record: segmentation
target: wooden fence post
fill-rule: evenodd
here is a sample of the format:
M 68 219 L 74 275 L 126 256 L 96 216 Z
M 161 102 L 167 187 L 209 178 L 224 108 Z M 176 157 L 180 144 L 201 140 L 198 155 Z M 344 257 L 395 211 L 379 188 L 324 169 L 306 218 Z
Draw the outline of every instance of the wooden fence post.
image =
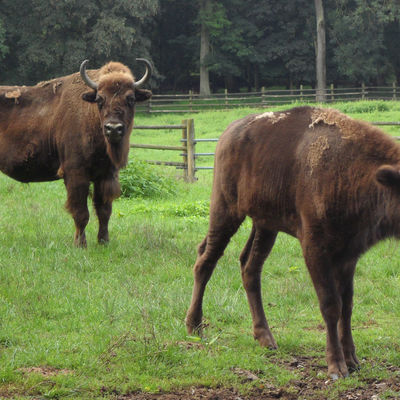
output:
M 261 89 L 261 106 L 264 107 L 265 105 L 265 89 L 264 85 Z
M 192 90 L 189 90 L 189 99 L 190 111 L 193 111 L 193 104 L 192 102 L 193 98 L 193 94 Z
M 150 98 L 147 102 L 147 112 L 150 113 L 151 113 L 151 96 Z
M 364 100 L 365 100 L 365 93 L 366 95 L 365 91 L 366 87 L 365 89 L 365 84 L 366 83 L 362 82 L 361 93 L 361 99 Z
M 393 88 L 393 100 L 396 100 L 397 97 L 396 92 L 396 82 L 393 82 L 392 86 Z
M 228 109 L 228 89 L 225 88 L 224 92 L 225 96 L 225 109 Z
M 195 141 L 194 120 L 189 118 L 186 122 L 187 148 L 187 182 L 196 182 L 195 171 L 196 171 L 195 166 Z
M 187 142 L 187 120 L 182 120 L 182 124 L 183 128 L 182 129 L 182 133 L 183 145 L 185 148 L 183 155 L 182 154 L 183 159 L 183 163 L 184 167 L 183 172 L 184 180 L 187 181 L 188 170 L 187 167 Z
M 330 86 L 331 98 L 332 101 L 334 101 L 334 86 L 333 82 Z
M 300 101 L 303 101 L 303 86 L 301 83 L 300 88 Z
M 186 182 L 196 182 L 195 173 L 195 142 L 194 119 L 182 120 L 182 125 L 184 126 L 182 130 L 182 139 L 184 140 L 185 152 L 183 156 L 184 170 L 184 178 Z

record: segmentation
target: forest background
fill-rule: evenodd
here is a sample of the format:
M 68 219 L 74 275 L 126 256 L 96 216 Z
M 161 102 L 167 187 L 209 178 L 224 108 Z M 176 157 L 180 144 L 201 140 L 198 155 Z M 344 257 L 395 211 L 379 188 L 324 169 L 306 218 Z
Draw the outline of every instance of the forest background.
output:
M 130 65 L 139 77 L 142 72 L 135 62 L 136 57 L 146 57 L 154 63 L 155 71 L 151 85 L 155 93 L 199 92 L 201 38 L 208 41 L 208 52 L 201 65 L 208 70 L 211 92 L 218 92 L 226 88 L 230 91 L 257 90 L 261 87 L 297 87 L 301 84 L 316 87 L 316 55 L 317 37 L 315 3 L 308 0 L 86 0 L 0 0 L 0 84 L 29 84 L 77 71 L 82 60 L 90 58 L 90 67 L 97 68 L 108 60 L 118 60 Z M 388 85 L 400 80 L 400 0 L 323 0 L 326 32 L 326 69 L 327 83 L 337 86 L 368 85 Z

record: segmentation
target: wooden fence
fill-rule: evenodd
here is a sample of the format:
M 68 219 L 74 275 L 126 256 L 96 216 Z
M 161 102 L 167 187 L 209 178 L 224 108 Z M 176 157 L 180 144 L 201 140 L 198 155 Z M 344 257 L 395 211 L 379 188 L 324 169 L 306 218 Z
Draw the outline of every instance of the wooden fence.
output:
M 194 119 L 186 119 L 179 125 L 147 126 L 134 126 L 134 129 L 143 129 L 158 130 L 175 129 L 182 130 L 182 137 L 180 140 L 181 145 L 177 146 L 173 146 L 146 144 L 130 144 L 131 148 L 166 150 L 179 151 L 184 152 L 180 154 L 183 158 L 183 162 L 158 161 L 150 160 L 146 160 L 147 163 L 158 165 L 172 166 L 184 171 L 184 179 L 188 182 L 195 182 L 197 179 L 195 175 L 196 171 L 203 170 L 212 170 L 214 166 L 196 166 L 196 158 L 200 156 L 209 156 L 213 157 L 215 153 L 206 152 L 200 153 L 195 151 L 196 144 L 199 143 L 199 144 L 207 142 L 218 142 L 219 138 L 197 139 L 195 137 Z M 395 122 L 370 122 L 374 125 L 381 126 L 400 126 L 400 121 Z M 400 141 L 400 136 L 396 136 L 395 139 Z
M 315 89 L 304 88 L 301 84 L 299 88 L 288 90 L 271 90 L 263 88 L 257 92 L 235 93 L 230 93 L 226 90 L 222 93 L 213 94 L 208 97 L 203 97 L 191 91 L 186 94 L 174 94 L 168 95 L 154 94 L 150 100 L 142 105 L 137 106 L 138 111 L 153 113 L 186 112 L 198 112 L 211 109 L 229 109 L 239 107 L 248 107 L 261 108 L 283 104 L 289 104 L 297 101 L 302 102 L 316 102 L 317 92 Z M 332 85 L 323 91 L 327 102 L 365 100 L 396 100 L 400 98 L 400 89 L 394 82 L 392 86 L 370 87 L 363 85 L 359 87 L 345 88 L 337 88 Z
M 184 173 L 184 179 L 188 182 L 193 182 L 196 180 L 195 175 L 195 146 L 194 119 L 189 119 L 187 120 L 183 120 L 180 125 L 147 126 L 139 126 L 141 125 L 134 126 L 134 129 L 144 129 L 157 130 L 176 129 L 182 131 L 182 135 L 181 144 L 176 146 L 157 145 L 149 144 L 130 144 L 130 148 L 154 149 L 172 151 L 180 151 L 183 158 L 182 162 L 157 161 L 153 160 L 146 160 L 148 163 L 158 165 L 173 166 L 180 169 L 183 169 Z

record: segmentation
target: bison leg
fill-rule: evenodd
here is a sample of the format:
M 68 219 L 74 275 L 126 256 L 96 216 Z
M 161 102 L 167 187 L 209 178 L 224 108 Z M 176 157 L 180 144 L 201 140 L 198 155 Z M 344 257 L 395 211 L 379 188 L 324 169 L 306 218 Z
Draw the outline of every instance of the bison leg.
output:
M 197 332 L 201 334 L 202 308 L 202 302 L 206 286 L 219 259 L 222 255 L 231 238 L 238 228 L 243 220 L 243 218 L 223 218 L 227 216 L 219 216 L 219 218 L 212 218 L 210 221 L 210 228 L 206 237 L 201 243 L 198 248 L 198 255 L 193 269 L 194 277 L 194 283 L 191 303 L 186 316 L 186 326 L 189 333 Z
M 342 301 L 342 312 L 339 321 L 339 334 L 342 345 L 346 363 L 350 371 L 353 371 L 357 369 L 359 365 L 359 361 L 356 356 L 355 351 L 355 346 L 353 340 L 351 328 L 351 320 L 353 304 L 353 281 L 356 264 L 356 260 L 343 265 L 345 266 L 342 269 L 338 271 L 338 278 L 337 276 L 338 288 L 340 289 Z
M 96 182 L 94 184 L 94 191 L 93 202 L 99 222 L 98 241 L 101 245 L 109 242 L 109 238 L 108 225 L 109 221 L 112 211 L 112 200 L 105 199 L 103 187 L 100 183 Z
M 328 375 L 335 380 L 340 376 L 347 377 L 349 374 L 345 359 L 343 350 L 338 331 L 338 324 L 342 314 L 342 299 L 336 285 L 334 272 L 335 266 L 331 263 L 330 258 L 327 254 L 323 254 L 319 247 L 311 243 L 306 243 L 302 242 L 305 260 L 318 296 L 321 313 L 325 321 L 327 332 L 327 342 L 326 353 L 328 368 Z
M 105 244 L 109 242 L 108 224 L 112 211 L 112 203 L 110 202 L 100 203 L 96 203 L 96 200 L 94 200 L 95 209 L 98 217 L 99 223 L 99 229 L 97 237 L 100 244 Z
M 89 219 L 89 213 L 87 205 L 87 199 L 89 191 L 89 180 L 85 177 L 79 174 L 66 174 L 64 180 L 67 191 L 67 199 L 66 208 L 71 213 L 75 223 L 76 230 L 74 240 L 75 245 L 79 247 L 86 247 L 87 245 L 85 234 L 85 228 Z
M 263 264 L 270 252 L 274 244 L 277 233 L 269 231 L 257 229 L 253 226 L 252 231 L 248 240 L 240 256 L 242 279 L 247 296 L 252 316 L 254 338 L 258 340 L 261 346 L 265 346 L 276 350 L 277 345 L 271 332 L 268 325 L 262 303 L 261 288 L 261 275 Z

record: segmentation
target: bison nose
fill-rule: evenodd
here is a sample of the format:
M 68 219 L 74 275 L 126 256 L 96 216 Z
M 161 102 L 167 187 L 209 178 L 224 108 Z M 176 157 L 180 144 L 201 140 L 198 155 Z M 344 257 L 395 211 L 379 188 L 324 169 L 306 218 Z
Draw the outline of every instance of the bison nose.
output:
M 104 126 L 105 130 L 105 134 L 108 139 L 112 141 L 119 140 L 122 136 L 124 131 L 124 127 L 123 124 L 119 123 L 108 123 Z

